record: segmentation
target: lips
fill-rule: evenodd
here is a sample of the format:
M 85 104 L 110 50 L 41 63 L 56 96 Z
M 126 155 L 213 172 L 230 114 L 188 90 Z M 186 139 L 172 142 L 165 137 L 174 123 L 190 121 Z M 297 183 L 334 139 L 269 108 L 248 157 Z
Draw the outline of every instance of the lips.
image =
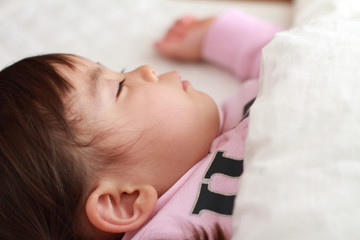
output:
M 192 86 L 191 85 L 190 81 L 184 80 L 182 80 L 182 78 L 180 74 L 181 73 L 176 72 L 178 71 L 174 71 L 171 73 L 176 74 L 177 78 L 178 78 L 182 85 L 183 90 L 186 91 L 187 91 L 188 88 Z
M 191 84 L 189 81 L 185 80 L 181 81 L 184 91 L 185 90 L 186 92 L 187 89 Z

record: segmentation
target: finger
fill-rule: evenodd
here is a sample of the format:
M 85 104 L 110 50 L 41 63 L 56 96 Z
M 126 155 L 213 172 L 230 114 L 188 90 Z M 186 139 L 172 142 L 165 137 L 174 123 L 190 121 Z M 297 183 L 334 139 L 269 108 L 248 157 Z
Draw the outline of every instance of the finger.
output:
M 154 45 L 155 49 L 161 54 L 167 57 L 171 57 L 169 58 L 176 57 L 177 55 L 177 51 L 179 48 L 178 44 L 173 42 L 165 41 L 156 41 Z
M 178 19 L 168 31 L 165 37 L 165 39 L 172 38 L 180 38 L 184 36 L 187 32 L 190 27 L 198 21 L 194 16 L 190 15 L 186 15 L 179 19 Z

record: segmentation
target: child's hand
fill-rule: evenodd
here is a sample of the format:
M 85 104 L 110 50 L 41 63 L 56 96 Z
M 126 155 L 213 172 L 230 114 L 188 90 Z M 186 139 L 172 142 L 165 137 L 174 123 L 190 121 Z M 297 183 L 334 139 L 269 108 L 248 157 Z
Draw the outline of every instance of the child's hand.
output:
M 155 48 L 163 55 L 170 58 L 178 60 L 189 61 L 197 61 L 202 60 L 201 52 L 204 39 L 207 32 L 212 23 L 215 18 L 213 17 L 200 20 L 192 16 L 188 15 L 183 17 L 176 21 L 173 25 L 168 31 L 164 37 L 155 43 Z

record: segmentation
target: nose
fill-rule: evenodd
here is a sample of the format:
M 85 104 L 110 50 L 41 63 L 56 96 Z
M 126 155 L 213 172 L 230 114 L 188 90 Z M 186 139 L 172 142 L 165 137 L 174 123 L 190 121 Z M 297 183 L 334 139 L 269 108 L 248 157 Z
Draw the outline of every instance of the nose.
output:
M 142 79 L 149 82 L 154 82 L 158 81 L 158 76 L 157 78 L 155 70 L 150 66 L 148 65 L 143 65 L 136 69 L 135 72 L 139 73 Z

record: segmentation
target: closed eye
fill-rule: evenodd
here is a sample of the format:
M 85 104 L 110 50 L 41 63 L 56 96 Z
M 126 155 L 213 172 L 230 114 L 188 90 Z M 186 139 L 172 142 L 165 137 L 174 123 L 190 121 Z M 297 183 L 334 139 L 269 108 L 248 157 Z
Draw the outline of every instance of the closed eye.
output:
M 120 94 L 123 87 L 123 85 L 126 79 L 123 79 L 120 83 L 119 81 L 118 89 L 116 94 L 116 98 L 118 98 Z

